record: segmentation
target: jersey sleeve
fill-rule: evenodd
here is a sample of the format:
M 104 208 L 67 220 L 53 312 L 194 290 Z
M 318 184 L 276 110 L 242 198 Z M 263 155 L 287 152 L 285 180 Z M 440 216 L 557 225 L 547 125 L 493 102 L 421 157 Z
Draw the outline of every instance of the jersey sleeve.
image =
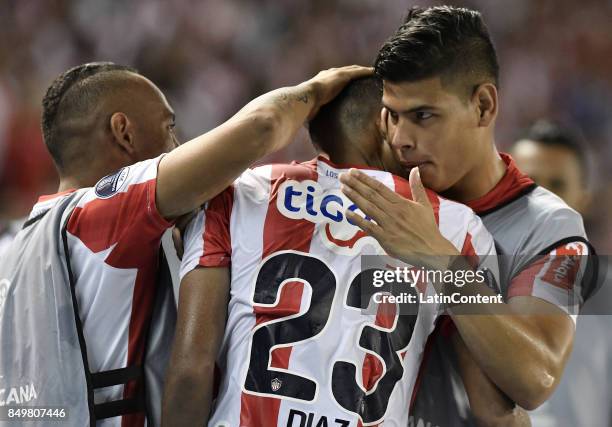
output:
M 586 241 L 576 240 L 557 243 L 553 248 L 535 257 L 522 271 L 511 280 L 508 290 L 508 299 L 519 296 L 533 296 L 544 300 L 558 307 L 571 316 L 575 321 L 579 310 L 584 301 L 582 285 L 584 275 L 588 266 L 591 249 Z
M 184 242 L 184 253 L 180 271 L 181 281 L 185 275 L 197 267 L 225 267 L 230 265 L 232 248 L 231 247 L 230 222 L 233 200 L 233 187 L 230 187 L 207 203 L 190 223 L 185 231 Z
M 499 282 L 499 269 L 494 240 L 491 234 L 486 228 L 479 217 L 473 214 L 469 220 L 467 229 L 461 251 L 461 255 L 465 257 L 471 266 L 475 269 L 486 272 L 487 281 L 487 285 L 497 293 L 501 293 Z
M 138 163 L 123 168 L 116 172 L 103 178 L 93 187 L 88 189 L 72 213 L 67 225 L 67 231 L 78 239 L 94 253 L 104 252 L 106 263 L 119 268 L 140 267 L 149 261 L 144 254 L 151 253 L 148 249 L 155 250 L 159 248 L 161 235 L 174 224 L 164 219 L 159 212 L 156 203 L 157 168 L 162 156 Z

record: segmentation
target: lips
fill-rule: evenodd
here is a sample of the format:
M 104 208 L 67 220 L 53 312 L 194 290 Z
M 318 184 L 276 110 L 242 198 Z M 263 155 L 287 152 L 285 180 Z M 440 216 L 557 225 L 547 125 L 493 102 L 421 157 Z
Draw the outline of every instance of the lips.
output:
M 403 161 L 399 163 L 404 167 L 410 169 L 421 166 L 427 164 L 431 163 L 427 161 L 419 161 L 405 162 Z

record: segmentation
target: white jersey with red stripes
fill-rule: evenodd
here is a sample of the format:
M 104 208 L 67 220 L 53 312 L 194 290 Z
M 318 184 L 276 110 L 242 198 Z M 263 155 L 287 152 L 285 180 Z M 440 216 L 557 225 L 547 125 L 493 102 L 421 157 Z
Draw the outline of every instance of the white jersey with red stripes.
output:
M 181 277 L 198 266 L 208 267 L 231 266 L 231 292 L 226 329 L 218 362 L 222 375 L 220 389 L 208 426 L 255 427 L 303 427 L 380 425 L 405 427 L 408 422 L 409 405 L 425 342 L 435 323 L 440 307 L 433 304 L 420 305 L 418 316 L 398 316 L 396 306 L 379 306 L 375 314 L 364 314 L 359 301 L 361 255 L 385 255 L 380 245 L 347 220 L 345 210 L 359 211 L 340 190 L 339 174 L 349 169 L 320 158 L 301 164 L 263 166 L 246 172 L 226 191 L 208 203 L 190 225 L 186 233 Z M 466 255 L 494 255 L 493 240 L 470 209 L 428 192 L 441 233 Z M 405 197 L 410 197 L 409 182 L 384 171 L 363 169 L 368 174 Z
M 94 187 L 88 190 L 72 213 L 67 225 L 67 237 L 75 289 L 87 352 L 89 370 L 93 373 L 118 369 L 142 364 L 146 338 L 156 290 L 156 276 L 161 237 L 165 230 L 172 226 L 158 212 L 155 202 L 157 167 L 161 157 L 132 165 L 104 178 Z M 142 383 L 131 381 L 125 385 L 118 385 L 94 390 L 95 404 L 134 397 Z M 109 418 L 98 422 L 97 426 L 145 426 L 144 413 Z M 71 191 L 41 197 L 29 217 L 34 218 L 52 207 Z

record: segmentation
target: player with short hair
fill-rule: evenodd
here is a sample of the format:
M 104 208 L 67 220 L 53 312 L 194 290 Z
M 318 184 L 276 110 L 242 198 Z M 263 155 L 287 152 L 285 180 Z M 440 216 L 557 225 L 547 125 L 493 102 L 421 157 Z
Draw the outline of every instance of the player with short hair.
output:
M 558 383 L 572 347 L 577 311 L 581 302 L 580 284 L 588 264 L 583 256 L 591 253 L 580 215 L 552 193 L 537 185 L 518 169 L 510 156 L 496 151 L 494 130 L 498 109 L 498 64 L 495 50 L 486 26 L 477 11 L 449 6 L 411 8 L 402 26 L 382 45 L 375 62 L 375 72 L 383 81 L 382 126 L 396 157 L 409 173 L 412 186 L 424 185 L 450 199 L 465 203 L 476 212 L 493 235 L 500 258 L 500 284 L 507 304 L 480 304 L 477 309 L 481 316 L 461 315 L 467 307 L 453 307 L 449 313 L 473 358 L 472 369 L 481 369 L 508 398 L 496 405 L 489 405 L 489 414 L 478 422 L 485 424 L 501 423 L 516 404 L 527 409 L 535 408 L 548 398 Z M 410 258 L 416 252 L 433 255 L 456 255 L 457 251 L 430 221 L 431 208 L 405 200 L 362 174 L 355 172 L 341 176 L 347 194 L 375 223 L 350 216 L 367 234 L 376 238 L 387 251 L 401 259 Z M 461 383 L 448 341 L 436 334 L 433 341 L 413 410 L 415 423 L 449 426 L 475 424 L 463 388 L 476 390 L 470 397 L 491 393 L 490 384 Z M 465 287 L 460 290 L 462 294 L 488 292 L 485 287 Z M 470 399 L 470 406 L 482 403 Z
M 397 307 L 370 301 L 374 289 L 371 269 L 361 265 L 362 255 L 384 255 L 382 248 L 349 220 L 345 212 L 357 209 L 340 190 L 338 175 L 354 166 L 396 192 L 431 205 L 433 222 L 462 254 L 494 254 L 493 241 L 471 209 L 423 190 L 416 194 L 406 180 L 389 172 L 399 170 L 388 145 L 383 142 L 378 125 L 380 117 L 380 83 L 371 78 L 351 82 L 332 103 L 323 107 L 309 125 L 311 138 L 320 155 L 310 162 L 261 166 L 243 173 L 230 188 L 209 202 L 187 229 L 182 267 L 177 332 L 164 396 L 163 419 L 165 426 L 197 425 L 208 419 L 208 425 L 233 427 L 407 425 L 410 400 L 426 339 L 434 326 L 440 305 L 420 304 L 417 315 L 399 315 Z M 218 355 L 220 387 L 210 416 L 215 361 Z M 417 287 L 422 294 L 433 291 L 424 282 Z M 187 398 L 184 390 L 193 390 Z
M 513 146 L 511 152 L 519 167 L 539 185 L 551 191 L 561 197 L 565 202 L 579 213 L 584 214 L 588 208 L 592 194 L 590 182 L 589 151 L 578 130 L 571 129 L 549 120 L 537 120 Z
M 60 177 L 59 193 L 41 198 L 0 264 L 3 297 L 0 304 L 0 365 L 2 389 L 24 391 L 8 395 L 2 405 L 34 404 L 67 407 L 71 425 L 138 426 L 159 424 L 163 373 L 173 331 L 171 295 L 168 288 L 157 284 L 163 272 L 158 258 L 161 236 L 179 216 L 194 210 L 228 186 L 253 161 L 287 145 L 304 122 L 335 95 L 350 79 L 371 74 L 371 69 L 355 66 L 324 71 L 300 85 L 275 90 L 254 99 L 224 124 L 174 149 L 178 144 L 174 133 L 175 115 L 162 92 L 149 80 L 128 67 L 107 63 L 89 63 L 67 70 L 52 83 L 44 97 L 42 123 L 45 142 L 56 164 Z
M 612 387 L 608 380 L 612 362 L 612 337 L 609 326 L 612 319 L 607 310 L 602 308 L 607 307 L 612 299 L 609 288 L 604 286 L 599 294 L 588 299 L 585 303 L 584 310 L 586 315 L 581 315 L 577 327 L 573 350 L 560 383 L 554 393 L 545 403 L 530 414 L 534 424 L 539 427 L 608 426 L 612 425 L 612 414 L 610 410 L 612 402 Z M 556 194 L 582 214 L 586 214 L 591 194 L 589 175 L 589 147 L 580 135 L 579 130 L 551 120 L 542 119 L 535 122 L 513 146 L 511 152 L 519 167 L 540 185 Z

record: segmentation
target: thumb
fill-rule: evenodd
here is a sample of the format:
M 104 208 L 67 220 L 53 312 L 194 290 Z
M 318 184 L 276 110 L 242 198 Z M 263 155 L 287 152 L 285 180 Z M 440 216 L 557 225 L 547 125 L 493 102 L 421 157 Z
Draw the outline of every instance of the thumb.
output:
M 418 167 L 413 167 L 411 171 L 410 170 L 409 180 L 412 196 L 414 201 L 427 206 L 431 206 L 430 202 L 425 189 L 422 183 L 420 176 L 420 172 Z

